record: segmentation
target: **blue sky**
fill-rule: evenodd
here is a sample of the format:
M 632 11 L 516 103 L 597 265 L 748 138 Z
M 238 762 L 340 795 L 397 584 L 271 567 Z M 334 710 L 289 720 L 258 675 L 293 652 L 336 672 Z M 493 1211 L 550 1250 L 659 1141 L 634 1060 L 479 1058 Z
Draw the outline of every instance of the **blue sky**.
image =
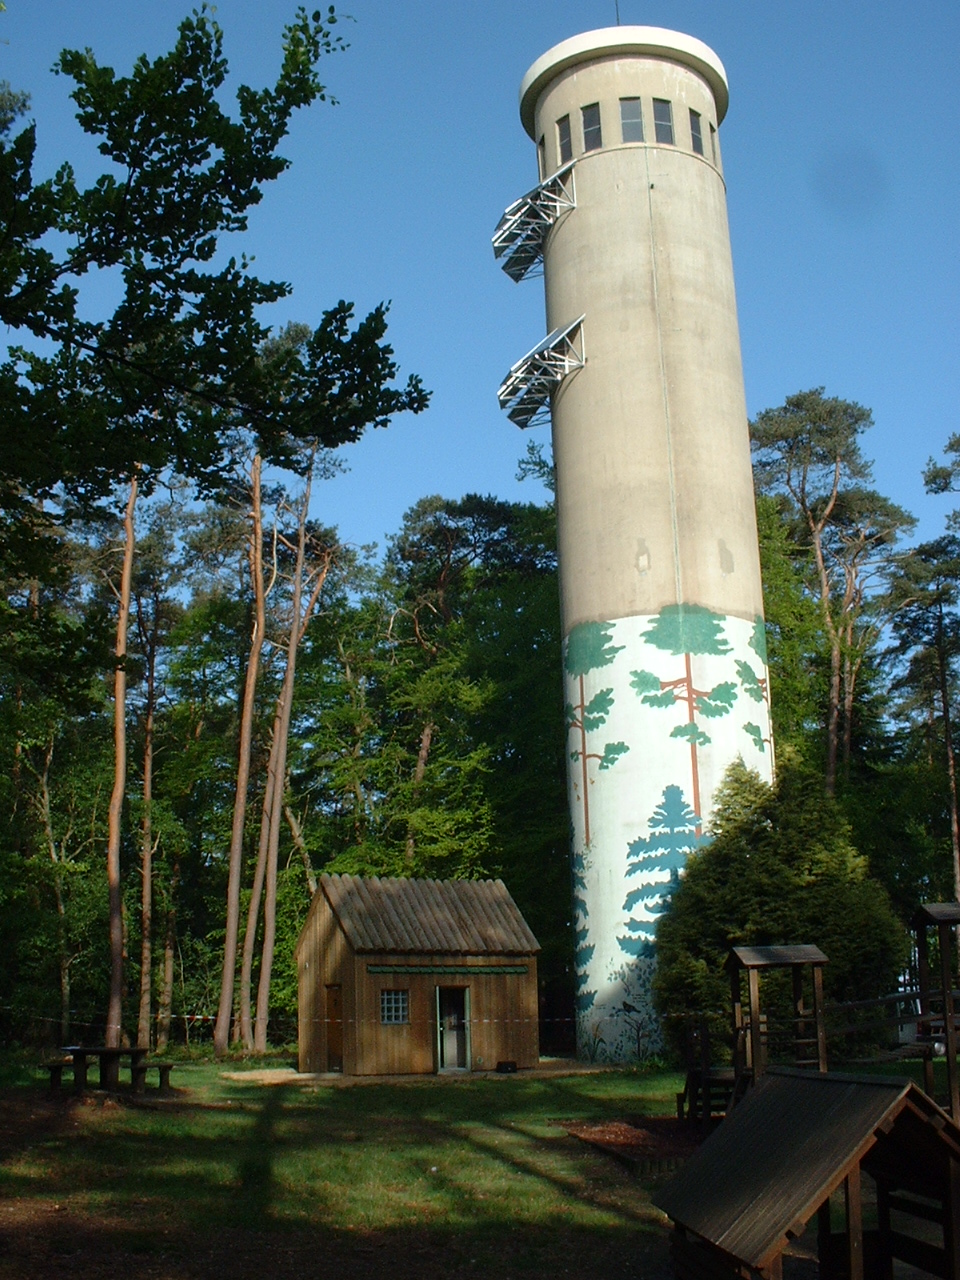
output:
M 921 518 L 920 536 L 935 536 L 952 501 L 924 496 L 919 471 L 960 425 L 960 114 L 960 7 L 955 0 L 709 0 L 620 0 L 620 20 L 683 30 L 711 44 L 728 69 L 732 106 L 721 128 L 749 413 L 814 385 L 872 407 L 877 425 L 864 441 L 880 489 Z M 526 439 L 497 408 L 496 389 L 505 372 L 544 332 L 542 286 L 536 279 L 516 286 L 494 265 L 489 238 L 504 207 L 536 181 L 535 149 L 520 127 L 516 97 L 523 72 L 543 51 L 571 34 L 616 23 L 615 0 L 484 0 L 343 0 L 350 51 L 327 60 L 322 75 L 340 105 L 318 105 L 298 117 L 282 150 L 293 166 L 266 194 L 241 244 L 262 276 L 290 281 L 295 293 L 271 318 L 312 322 L 341 296 L 365 311 L 382 299 L 392 300 L 390 335 L 404 374 L 417 371 L 434 394 L 431 408 L 419 418 L 404 417 L 344 452 L 350 471 L 320 486 L 316 513 L 352 542 L 384 541 L 413 502 L 427 493 L 536 498 L 536 487 L 513 479 Z M 97 172 L 97 156 L 72 117 L 68 82 L 49 73 L 60 48 L 85 46 L 124 73 L 139 52 L 154 56 L 169 49 L 188 4 L 131 5 L 128 0 L 10 0 L 0 22 L 0 76 L 31 93 L 39 128 L 38 177 L 68 157 L 86 178 Z M 278 68 L 280 30 L 295 8 L 285 0 L 220 0 L 216 7 L 235 83 L 267 84 Z

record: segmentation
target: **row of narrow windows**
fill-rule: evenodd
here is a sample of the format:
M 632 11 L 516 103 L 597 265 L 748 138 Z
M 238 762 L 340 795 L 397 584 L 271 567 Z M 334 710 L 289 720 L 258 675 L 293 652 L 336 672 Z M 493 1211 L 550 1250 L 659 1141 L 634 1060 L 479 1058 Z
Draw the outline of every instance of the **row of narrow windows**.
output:
M 642 100 L 638 96 L 619 99 L 620 119 L 620 136 L 623 143 L 642 142 L 646 140 Z M 677 145 L 672 101 L 654 98 L 652 102 L 653 114 L 653 140 L 660 145 Z M 599 149 L 603 146 L 600 103 L 593 103 L 582 107 L 580 112 L 583 147 L 584 153 Z M 573 159 L 573 139 L 570 114 L 556 120 L 556 136 L 560 166 Z M 705 158 L 705 140 L 701 113 L 688 109 L 690 141 L 693 152 Z M 718 163 L 716 129 L 712 122 L 708 121 L 710 154 L 714 164 Z M 545 137 L 541 137 L 538 146 L 541 177 L 546 176 Z

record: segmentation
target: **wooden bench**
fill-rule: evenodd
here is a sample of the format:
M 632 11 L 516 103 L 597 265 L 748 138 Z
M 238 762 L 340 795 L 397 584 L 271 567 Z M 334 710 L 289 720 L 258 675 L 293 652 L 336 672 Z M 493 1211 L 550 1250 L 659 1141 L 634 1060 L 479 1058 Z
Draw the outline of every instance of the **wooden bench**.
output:
M 147 1071 L 157 1070 L 159 1079 L 158 1084 L 160 1094 L 166 1094 L 171 1091 L 170 1078 L 175 1064 L 161 1059 L 143 1059 L 132 1067 L 132 1084 L 134 1093 L 144 1093 L 146 1086 Z
M 50 1092 L 56 1094 L 61 1092 L 63 1072 L 65 1068 L 73 1070 L 75 1065 L 71 1057 L 63 1057 L 46 1061 L 41 1064 L 41 1069 L 48 1071 L 50 1075 Z

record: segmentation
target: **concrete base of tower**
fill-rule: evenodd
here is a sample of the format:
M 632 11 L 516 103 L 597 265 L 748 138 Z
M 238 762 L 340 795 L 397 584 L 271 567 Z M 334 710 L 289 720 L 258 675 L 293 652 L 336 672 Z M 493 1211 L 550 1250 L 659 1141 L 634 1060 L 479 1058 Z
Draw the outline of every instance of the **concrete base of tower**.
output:
M 579 1055 L 594 1061 L 631 1062 L 661 1051 L 662 1038 L 650 991 L 656 960 L 656 925 L 690 855 L 708 841 L 713 797 L 728 767 L 738 759 L 769 781 L 772 776 L 769 690 L 763 621 L 724 615 L 694 604 L 668 606 L 656 614 L 579 624 L 566 638 L 564 652 L 568 733 L 568 787 L 573 834 L 573 863 Z

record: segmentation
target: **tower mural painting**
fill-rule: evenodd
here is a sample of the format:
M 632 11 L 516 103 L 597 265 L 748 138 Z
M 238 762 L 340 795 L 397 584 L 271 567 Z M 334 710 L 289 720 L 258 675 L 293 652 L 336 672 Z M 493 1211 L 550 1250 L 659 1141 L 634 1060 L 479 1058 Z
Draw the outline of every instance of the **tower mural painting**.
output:
M 738 758 L 768 779 L 773 775 L 769 691 L 752 477 L 719 131 L 729 101 L 725 71 L 713 51 L 691 36 L 652 27 L 625 26 L 590 32 L 566 40 L 535 61 L 520 85 L 520 122 L 536 146 L 540 182 L 507 209 L 494 235 L 494 253 L 514 281 L 543 273 L 548 335 L 509 371 L 498 396 L 509 417 L 522 428 L 551 423 L 556 472 L 571 826 L 579 1052 L 597 1060 L 626 1061 L 659 1048 L 660 1031 L 651 1000 L 657 921 L 690 853 L 708 841 L 713 798 L 729 764 Z

